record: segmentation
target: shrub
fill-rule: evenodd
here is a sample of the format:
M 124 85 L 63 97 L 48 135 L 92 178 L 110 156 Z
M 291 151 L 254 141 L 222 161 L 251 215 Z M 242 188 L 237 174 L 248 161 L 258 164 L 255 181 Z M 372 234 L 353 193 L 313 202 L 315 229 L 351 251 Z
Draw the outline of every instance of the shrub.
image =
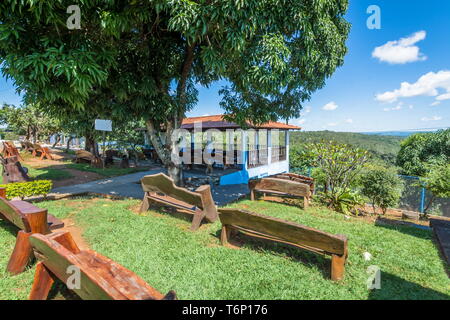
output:
M 386 212 L 388 207 L 392 207 L 397 205 L 400 199 L 403 189 L 403 182 L 394 171 L 379 167 L 368 169 L 362 176 L 361 182 L 362 186 L 362 194 L 369 198 L 372 204 L 375 214 L 375 206 L 379 206 L 382 210 L 384 215 Z
M 37 180 L 35 181 L 19 183 L 13 183 L 4 185 L 0 185 L 0 188 L 6 188 L 6 198 L 11 199 L 18 197 L 24 199 L 25 197 L 38 196 L 42 195 L 45 196 L 49 193 L 52 188 L 52 181 L 48 180 Z
M 442 162 L 436 162 L 427 166 L 428 171 L 424 179 L 420 179 L 420 180 L 424 187 L 432 193 L 432 196 L 429 201 L 425 209 L 426 214 L 431 207 L 431 206 L 435 198 L 450 198 L 450 164 Z
M 319 194 L 319 199 L 327 205 L 332 207 L 335 211 L 347 214 L 354 213 L 356 216 L 357 212 L 356 208 L 364 205 L 364 200 L 359 193 L 352 191 L 348 190 L 344 190 L 334 193 L 336 194 L 328 193 L 323 193 L 323 192 Z

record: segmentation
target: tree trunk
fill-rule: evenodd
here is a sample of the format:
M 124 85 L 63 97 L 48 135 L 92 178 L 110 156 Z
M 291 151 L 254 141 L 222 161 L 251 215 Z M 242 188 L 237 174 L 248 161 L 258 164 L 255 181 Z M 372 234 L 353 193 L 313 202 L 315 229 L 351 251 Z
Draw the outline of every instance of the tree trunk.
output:
M 175 184 L 179 186 L 184 186 L 183 172 L 181 164 L 177 164 L 171 160 L 171 152 L 176 145 L 176 141 L 172 141 L 172 136 L 173 128 L 180 126 L 173 120 L 166 123 L 166 138 L 164 142 L 161 139 L 159 132 L 155 128 L 154 124 L 151 120 L 147 120 L 146 123 L 147 131 L 152 144 L 156 151 L 164 166 L 168 169 L 168 173 L 170 177 L 174 180 Z M 175 122 L 175 126 L 173 125 Z
M 98 147 L 94 137 L 90 134 L 85 136 L 86 141 L 85 144 L 85 150 L 91 152 L 94 156 L 99 157 Z
M 55 148 L 57 144 L 61 141 L 61 137 L 58 133 L 58 135 L 56 135 L 54 145 L 53 143 L 52 148 Z
M 70 144 L 73 139 L 72 135 L 71 138 L 70 136 L 67 140 L 66 151 L 67 154 L 70 150 Z

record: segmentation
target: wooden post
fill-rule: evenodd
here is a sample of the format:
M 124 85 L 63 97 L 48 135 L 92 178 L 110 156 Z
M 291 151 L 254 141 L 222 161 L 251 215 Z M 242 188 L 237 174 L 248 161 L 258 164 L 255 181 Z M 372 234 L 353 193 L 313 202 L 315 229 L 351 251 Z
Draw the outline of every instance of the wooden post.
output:
M 340 256 L 338 255 L 332 255 L 331 272 L 331 279 L 334 281 L 339 281 L 343 279 L 344 277 L 345 268 L 346 256 L 344 255 Z
M 230 236 L 231 230 L 230 226 L 226 225 L 222 225 L 221 234 L 221 244 L 225 246 L 226 244 L 227 246 Z
M 0 196 L 1 198 L 5 198 L 6 200 L 6 188 L 0 188 Z
M 142 213 L 148 211 L 150 204 L 149 206 L 149 201 L 147 196 L 147 192 L 145 192 L 142 204 L 141 205 L 140 211 L 138 212 Z
M 37 264 L 35 273 L 34 280 L 30 294 L 29 300 L 46 300 L 54 282 L 54 278 L 50 271 L 46 268 L 42 261 Z
M 29 236 L 32 234 L 24 232 L 26 231 L 20 230 L 17 236 L 15 247 L 7 266 L 7 271 L 14 275 L 18 274 L 23 272 L 30 261 L 32 257 L 32 250 L 31 246 L 29 242 Z
M 304 209 L 307 209 L 309 205 L 309 198 L 306 196 L 303 197 L 304 203 Z

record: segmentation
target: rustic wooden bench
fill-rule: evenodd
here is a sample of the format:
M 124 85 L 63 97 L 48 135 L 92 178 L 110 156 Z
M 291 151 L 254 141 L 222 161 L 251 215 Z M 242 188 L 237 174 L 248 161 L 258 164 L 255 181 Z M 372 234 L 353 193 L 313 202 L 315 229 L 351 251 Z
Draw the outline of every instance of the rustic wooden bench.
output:
M 315 186 L 314 179 L 310 177 L 305 176 L 293 173 L 280 173 L 282 174 L 277 174 L 271 177 L 275 178 L 289 180 L 301 183 L 307 184 L 309 185 L 311 190 L 311 194 L 314 194 L 315 190 Z
M 272 194 L 277 196 L 288 197 L 294 197 L 292 198 L 302 197 L 304 201 L 304 208 L 306 209 L 309 205 L 309 201 L 312 195 L 310 185 L 302 183 L 291 180 L 275 178 L 264 178 L 262 179 L 258 179 L 250 180 L 248 184 L 250 190 L 251 200 L 255 200 L 256 192 L 267 194 Z
M 28 202 L 18 200 L 10 201 L 6 200 L 6 192 L 4 188 L 0 188 L 0 218 L 4 220 L 8 221 L 18 227 L 20 230 L 17 236 L 15 247 L 9 261 L 7 268 L 8 271 L 13 274 L 18 274 L 24 271 L 31 259 L 33 255 L 31 247 L 29 243 L 29 237 L 34 233 L 47 234 L 55 229 L 62 228 L 64 223 L 48 213 L 47 210 L 39 208 Z
M 47 159 L 53 160 L 53 157 L 49 148 L 47 147 L 43 147 L 39 144 L 33 144 L 33 153 L 32 151 L 33 156 L 37 156 L 39 152 L 40 154 L 40 160 Z
M 186 212 L 193 215 L 191 230 L 195 231 L 199 228 L 203 219 L 212 222 L 216 221 L 218 217 L 217 209 L 211 194 L 211 189 L 209 185 L 200 186 L 195 192 L 176 186 L 173 180 L 169 177 L 162 173 L 146 176 L 141 179 L 142 188 L 145 193 L 140 212 L 144 212 L 148 210 L 152 201 L 160 205 L 167 206 Z
M 66 231 L 60 231 L 49 235 L 35 234 L 30 237 L 30 242 L 39 261 L 36 268 L 34 281 L 29 298 L 31 300 L 46 300 L 54 282 L 58 279 L 65 284 L 82 299 L 87 300 L 176 300 L 176 292 L 170 291 L 166 296 L 160 293 L 131 271 L 110 259 L 90 250 L 80 250 L 74 241 L 70 233 Z M 79 282 L 72 277 L 79 275 Z
M 78 163 L 87 163 L 91 164 L 91 166 L 98 168 L 102 168 L 104 165 L 103 160 L 99 157 L 97 157 L 90 152 L 85 150 L 77 150 L 76 152 L 76 156 L 73 162 Z
M 33 143 L 32 143 L 28 141 L 23 141 L 22 143 L 21 141 L 22 149 L 31 153 L 33 153 L 34 149 Z
M 14 157 L 15 156 L 19 159 L 23 161 L 23 159 L 20 154 L 18 150 L 12 142 L 3 142 L 3 151 L 2 153 L 4 158 Z
M 221 237 L 221 241 L 222 245 L 227 245 L 232 230 L 236 230 L 250 236 L 273 241 L 289 245 L 323 255 L 331 255 L 331 278 L 334 282 L 343 279 L 345 271 L 345 264 L 348 256 L 347 239 L 344 235 L 335 235 L 312 228 L 291 222 L 246 211 L 237 209 L 219 209 L 219 217 L 222 224 Z

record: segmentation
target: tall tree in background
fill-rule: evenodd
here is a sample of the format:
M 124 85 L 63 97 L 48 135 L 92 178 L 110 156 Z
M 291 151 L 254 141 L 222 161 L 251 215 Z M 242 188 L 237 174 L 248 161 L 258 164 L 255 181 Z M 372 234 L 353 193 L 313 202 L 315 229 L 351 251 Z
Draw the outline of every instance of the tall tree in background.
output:
M 218 80 L 227 80 L 229 84 L 220 91 L 223 97 L 221 105 L 231 119 L 242 125 L 250 118 L 255 123 L 298 117 L 304 101 L 308 100 L 314 91 L 324 86 L 325 81 L 342 63 L 347 50 L 345 43 L 350 27 L 343 17 L 348 7 L 348 0 L 251 0 L 247 1 L 213 0 L 185 1 L 166 0 L 146 1 L 142 0 L 124 1 L 78 1 L 82 13 L 81 30 L 67 30 L 66 25 L 66 9 L 73 2 L 60 0 L 40 2 L 33 0 L 5 0 L 0 3 L 0 61 L 3 73 L 14 79 L 17 87 L 25 92 L 27 99 L 50 102 L 61 99 L 68 110 L 75 108 L 87 110 L 91 108 L 107 110 L 113 116 L 133 116 L 144 119 L 153 145 L 176 183 L 182 182 L 181 167 L 172 161 L 171 154 L 178 142 L 172 134 L 181 124 L 186 112 L 195 107 L 198 94 L 196 85 L 207 86 Z M 89 102 L 93 95 L 105 97 L 101 101 L 94 99 L 96 106 Z M 161 127 L 165 130 L 164 138 L 160 137 Z
M 450 128 L 433 133 L 423 133 L 415 134 L 409 137 L 401 143 L 401 148 L 397 156 L 397 164 L 401 169 L 402 174 L 414 176 L 425 177 L 429 171 L 429 165 L 436 162 L 445 163 L 450 163 Z

